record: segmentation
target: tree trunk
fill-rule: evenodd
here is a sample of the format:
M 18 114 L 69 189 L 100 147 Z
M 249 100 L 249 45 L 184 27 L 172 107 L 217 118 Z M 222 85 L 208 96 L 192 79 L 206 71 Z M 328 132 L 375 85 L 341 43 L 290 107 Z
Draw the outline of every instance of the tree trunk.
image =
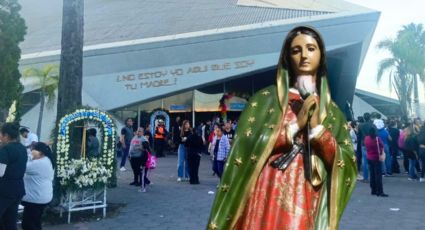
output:
M 402 114 L 402 117 L 407 117 L 405 118 L 409 117 L 408 106 L 407 100 L 408 99 L 404 98 L 400 100 L 400 106 Z
M 78 107 L 82 105 L 82 82 L 83 56 L 84 22 L 84 0 L 63 0 L 62 32 L 61 45 L 60 72 L 58 87 L 57 114 L 56 121 L 57 122 L 65 115 L 71 112 Z M 58 180 L 55 179 L 53 203 L 58 205 L 61 194 L 61 187 Z M 73 145 L 70 150 L 70 158 L 76 158 L 80 155 L 76 148 L 75 149 L 76 144 Z M 76 143 L 81 140 L 79 137 L 80 132 L 71 136 L 71 143 Z M 56 152 L 56 145 L 53 146 L 53 151 Z
M 82 105 L 82 96 L 83 44 L 84 9 L 84 0 L 63 0 L 63 11 L 62 34 L 61 49 L 60 72 L 60 76 L 58 88 L 57 117 L 57 121 L 65 115 L 71 112 Z M 81 132 L 72 132 L 70 138 L 71 143 L 70 156 L 72 158 L 78 158 L 80 154 L 76 143 L 81 142 Z M 79 125 L 78 121 L 75 125 Z
M 42 120 L 44 111 L 45 101 L 45 95 L 44 91 L 41 91 L 40 94 L 40 106 L 38 122 L 37 127 L 36 133 L 39 139 L 40 141 L 41 139 L 41 134 Z
M 419 88 L 418 79 L 419 76 L 417 76 L 416 73 L 413 77 L 414 96 L 413 101 L 413 108 L 415 112 L 415 116 L 418 117 L 420 116 L 420 112 L 419 97 L 419 91 L 418 86 Z
M 399 100 L 399 104 L 401 112 L 402 113 L 401 116 L 406 118 L 409 117 L 409 99 L 407 82 L 409 82 L 405 79 L 402 79 L 401 84 L 402 85 L 393 84 L 395 91 L 396 89 L 397 96 Z
M 83 58 L 83 36 L 84 14 L 84 0 L 63 0 L 63 7 L 62 37 L 61 46 L 60 77 L 58 88 L 57 119 L 59 119 L 77 107 L 82 105 L 82 80 Z

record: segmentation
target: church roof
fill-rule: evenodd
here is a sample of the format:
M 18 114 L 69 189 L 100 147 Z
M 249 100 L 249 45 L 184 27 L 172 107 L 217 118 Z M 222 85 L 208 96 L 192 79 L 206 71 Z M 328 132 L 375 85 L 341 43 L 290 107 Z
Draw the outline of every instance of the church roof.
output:
M 261 23 L 273 21 L 301 18 L 333 13 L 328 11 L 245 6 L 239 5 L 237 0 L 132 0 L 119 1 L 91 0 L 85 2 L 85 33 L 84 46 L 138 39 L 150 38 L 171 35 L 217 29 Z M 22 6 L 22 15 L 25 19 L 28 28 L 25 41 L 21 43 L 22 54 L 26 54 L 60 49 L 62 21 L 62 1 L 46 1 L 18 0 Z

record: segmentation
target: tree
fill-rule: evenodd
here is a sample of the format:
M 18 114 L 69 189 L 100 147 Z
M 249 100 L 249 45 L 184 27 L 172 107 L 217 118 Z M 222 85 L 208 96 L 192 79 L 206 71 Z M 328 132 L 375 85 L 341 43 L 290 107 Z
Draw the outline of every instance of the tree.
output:
M 83 43 L 84 7 L 84 0 L 64 0 L 63 3 L 62 36 L 61 45 L 60 74 L 58 89 L 57 119 L 59 119 L 76 108 L 82 105 L 82 79 L 83 57 Z
M 59 78 L 58 67 L 59 66 L 51 64 L 45 66 L 41 69 L 33 68 L 26 69 L 24 72 L 24 78 L 32 78 L 36 80 L 35 86 L 40 89 L 40 108 L 38 121 L 37 128 L 37 135 L 40 139 L 41 131 L 42 121 L 44 110 L 46 99 L 47 96 L 47 104 L 48 108 L 52 108 L 55 102 L 56 98 L 56 91 L 58 87 Z
M 83 59 L 84 19 L 84 0 L 63 0 L 61 50 L 59 78 L 58 88 L 57 117 L 56 116 L 57 123 L 65 115 L 71 112 L 82 105 L 82 79 Z M 55 178 L 54 195 L 53 203 L 58 203 L 61 193 L 59 181 Z M 77 143 L 81 141 L 82 131 L 72 132 L 71 137 L 71 143 Z M 74 155 L 69 156 L 77 159 L 80 154 L 77 144 L 71 146 L 70 152 Z M 53 150 L 55 151 L 56 145 L 54 145 Z
M 0 99 L 0 120 L 5 119 L 11 106 L 14 101 L 18 101 L 23 88 L 19 80 L 21 76 L 18 69 L 18 63 L 20 59 L 21 51 L 18 45 L 24 40 L 24 36 L 26 33 L 26 28 L 24 19 L 20 16 L 19 12 L 21 8 L 17 1 L 18 0 L 0 0 Z
M 403 55 L 405 56 L 408 70 L 412 75 L 413 79 L 413 104 L 416 114 L 419 115 L 419 81 L 425 84 L 425 32 L 422 24 L 417 24 L 411 23 L 404 26 L 398 33 L 397 39 L 405 45 Z
M 425 78 L 425 34 L 420 23 L 418 26 L 412 23 L 403 27 L 398 33 L 396 39 L 386 39 L 377 44 L 377 48 L 387 50 L 391 55 L 391 57 L 383 59 L 379 64 L 377 77 L 377 81 L 379 84 L 384 73 L 389 72 L 389 86 L 390 90 L 394 87 L 395 90 L 399 99 L 401 110 L 404 116 L 409 116 L 412 111 L 412 95 L 416 112 L 418 113 L 419 100 L 418 89 L 418 78 L 424 82 Z

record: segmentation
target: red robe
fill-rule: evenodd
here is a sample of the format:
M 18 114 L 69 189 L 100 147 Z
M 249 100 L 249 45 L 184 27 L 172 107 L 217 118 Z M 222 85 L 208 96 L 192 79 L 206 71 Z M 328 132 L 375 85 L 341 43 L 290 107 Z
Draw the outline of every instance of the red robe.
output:
M 299 95 L 291 92 L 289 94 L 289 105 L 280 128 L 282 135 L 278 139 L 273 151 L 272 155 L 268 160 L 255 184 L 242 215 L 238 221 L 236 229 L 268 230 L 283 229 L 293 229 L 306 230 L 314 228 L 316 211 L 320 200 L 320 194 L 321 186 L 313 187 L 310 182 L 305 179 L 304 172 L 303 154 L 298 154 L 284 171 L 274 168 L 270 164 L 279 157 L 282 153 L 286 152 L 291 148 L 291 144 L 286 141 L 286 125 L 296 122 L 297 118 L 296 114 L 302 105 L 302 101 Z M 318 155 L 322 158 L 326 165 L 331 164 L 336 150 L 334 145 L 328 143 L 334 143 L 334 141 L 329 142 L 329 138 L 333 138 L 330 132 L 326 130 L 312 143 L 312 147 Z M 295 137 L 303 140 L 303 136 L 299 134 Z

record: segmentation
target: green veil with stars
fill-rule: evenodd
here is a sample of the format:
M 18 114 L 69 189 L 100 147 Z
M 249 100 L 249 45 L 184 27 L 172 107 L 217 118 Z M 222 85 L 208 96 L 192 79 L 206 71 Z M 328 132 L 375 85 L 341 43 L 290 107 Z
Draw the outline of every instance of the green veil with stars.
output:
M 208 222 L 207 229 L 220 230 L 235 229 L 236 224 L 244 209 L 251 193 L 261 172 L 272 152 L 279 134 L 279 123 L 286 111 L 288 103 L 288 72 L 278 64 L 277 84 L 261 90 L 254 95 L 240 117 L 236 134 L 230 154 L 227 160 L 223 176 L 219 185 Z M 313 172 L 322 182 L 322 187 L 319 205 L 315 218 L 315 229 L 338 229 L 339 221 L 354 189 L 357 173 L 354 152 L 348 130 L 346 119 L 340 110 L 331 99 L 326 76 L 321 76 L 320 115 L 322 125 L 332 133 L 336 141 L 336 151 L 332 169 L 326 169 L 321 159 L 313 168 Z

